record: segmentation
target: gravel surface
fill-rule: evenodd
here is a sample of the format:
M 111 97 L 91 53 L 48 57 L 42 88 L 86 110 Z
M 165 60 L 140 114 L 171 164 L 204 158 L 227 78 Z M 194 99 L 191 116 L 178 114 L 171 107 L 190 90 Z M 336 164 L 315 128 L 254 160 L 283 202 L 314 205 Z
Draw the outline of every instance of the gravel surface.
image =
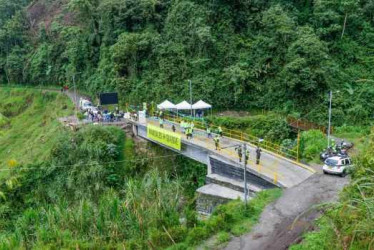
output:
M 225 249 L 234 250 L 250 249 L 257 250 L 277 250 L 286 249 L 292 244 L 297 242 L 305 231 L 310 230 L 313 226 L 313 221 L 320 216 L 321 212 L 317 205 L 325 203 L 333 202 L 337 200 L 339 192 L 349 181 L 349 177 L 342 178 L 337 176 L 325 175 L 317 173 L 302 183 L 289 189 L 285 189 L 283 195 L 278 200 L 266 207 L 261 216 L 258 224 L 252 229 L 251 233 L 235 238 L 234 237 Z

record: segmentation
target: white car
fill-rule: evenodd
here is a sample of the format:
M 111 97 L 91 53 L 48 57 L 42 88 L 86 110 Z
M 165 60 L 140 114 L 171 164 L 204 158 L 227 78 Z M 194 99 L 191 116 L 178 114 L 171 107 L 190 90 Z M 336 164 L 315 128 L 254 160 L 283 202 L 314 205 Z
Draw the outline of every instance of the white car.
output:
M 87 111 L 87 110 L 92 108 L 93 106 L 91 102 L 85 99 L 83 99 L 81 98 L 79 102 L 79 106 L 82 111 Z
M 343 177 L 347 174 L 352 167 L 353 167 L 351 159 L 347 156 L 336 156 L 332 157 L 329 157 L 329 158 L 325 160 L 325 163 L 323 167 L 323 172 L 326 174 L 334 174 L 339 175 Z

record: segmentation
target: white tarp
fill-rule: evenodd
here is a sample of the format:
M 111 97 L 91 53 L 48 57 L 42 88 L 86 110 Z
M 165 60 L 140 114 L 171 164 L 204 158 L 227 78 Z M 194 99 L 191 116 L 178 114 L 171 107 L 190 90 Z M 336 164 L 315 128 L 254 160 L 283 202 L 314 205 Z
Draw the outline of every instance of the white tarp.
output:
M 201 100 L 199 100 L 199 101 L 192 105 L 192 108 L 196 110 L 199 109 L 209 109 L 213 107 L 209 104 Z
M 165 100 L 165 101 L 158 105 L 157 106 L 158 109 L 176 109 L 176 105 L 174 105 L 174 104 L 167 100 Z
M 179 110 L 190 110 L 191 108 L 191 104 L 190 104 L 186 101 L 184 101 L 176 105 L 176 109 Z

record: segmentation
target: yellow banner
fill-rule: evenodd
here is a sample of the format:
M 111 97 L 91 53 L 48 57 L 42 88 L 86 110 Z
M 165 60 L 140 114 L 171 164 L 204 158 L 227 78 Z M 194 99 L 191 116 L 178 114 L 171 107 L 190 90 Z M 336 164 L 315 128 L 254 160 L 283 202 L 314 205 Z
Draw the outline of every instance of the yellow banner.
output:
M 147 127 L 147 134 L 148 138 L 161 143 L 167 146 L 175 149 L 180 151 L 181 149 L 181 135 L 158 127 L 150 124 L 148 124 Z

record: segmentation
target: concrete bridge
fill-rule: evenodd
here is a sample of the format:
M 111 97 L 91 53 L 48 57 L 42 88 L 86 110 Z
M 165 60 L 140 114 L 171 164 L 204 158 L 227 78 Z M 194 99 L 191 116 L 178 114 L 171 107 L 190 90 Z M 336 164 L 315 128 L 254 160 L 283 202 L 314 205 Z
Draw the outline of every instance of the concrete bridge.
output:
M 200 213 L 205 214 L 209 214 L 217 204 L 221 204 L 230 200 L 239 198 L 244 200 L 244 168 L 237 155 L 234 146 L 244 143 L 243 141 L 225 137 L 221 138 L 221 142 L 222 150 L 216 150 L 212 139 L 207 137 L 206 133 L 201 130 L 195 130 L 193 139 L 187 139 L 180 129 L 179 125 L 170 121 L 165 121 L 163 129 L 165 133 L 179 135 L 181 139 L 181 147 L 178 149 L 168 146 L 161 142 L 150 138 L 148 128 L 159 126 L 158 121 L 154 119 L 143 119 L 143 122 L 139 122 L 128 119 L 127 122 L 132 124 L 132 130 L 135 135 L 169 149 L 201 163 L 207 165 L 206 185 L 198 189 L 199 198 L 197 202 L 197 208 Z M 263 149 L 260 164 L 255 165 L 255 145 L 247 144 L 250 150 L 250 156 L 247 167 L 247 186 L 249 199 L 254 196 L 256 192 L 266 189 L 277 187 L 282 188 L 289 188 L 302 182 L 314 174 L 314 170 L 307 166 L 269 151 Z M 173 123 L 176 128 L 176 132 L 171 132 L 171 127 Z
M 304 181 L 316 172 L 313 169 L 303 164 L 262 148 L 262 152 L 260 164 L 255 164 L 255 146 L 247 142 L 223 136 L 220 142 L 222 149 L 217 151 L 212 138 L 208 138 L 204 130 L 195 129 L 193 139 L 187 139 L 178 124 L 169 120 L 165 120 L 163 129 L 159 129 L 159 121 L 155 118 L 142 118 L 141 122 L 130 119 L 125 119 L 119 122 L 104 122 L 99 124 L 104 125 L 125 127 L 130 125 L 133 134 L 144 139 L 190 158 L 207 166 L 206 185 L 198 189 L 197 210 L 202 214 L 210 214 L 215 206 L 237 198 L 244 200 L 244 169 L 243 164 L 239 162 L 238 156 L 235 150 L 235 146 L 246 143 L 250 151 L 250 155 L 246 170 L 248 197 L 250 200 L 256 193 L 265 189 L 276 188 L 290 188 Z M 152 139 L 148 129 L 151 127 L 156 128 L 167 136 L 174 135 L 178 137 L 180 144 L 180 148 L 171 147 L 159 140 Z M 88 121 L 78 122 L 79 121 L 71 122 L 69 120 L 60 120 L 65 124 L 70 126 L 74 129 L 78 126 L 93 123 Z M 172 125 L 176 126 L 176 131 L 172 133 Z

